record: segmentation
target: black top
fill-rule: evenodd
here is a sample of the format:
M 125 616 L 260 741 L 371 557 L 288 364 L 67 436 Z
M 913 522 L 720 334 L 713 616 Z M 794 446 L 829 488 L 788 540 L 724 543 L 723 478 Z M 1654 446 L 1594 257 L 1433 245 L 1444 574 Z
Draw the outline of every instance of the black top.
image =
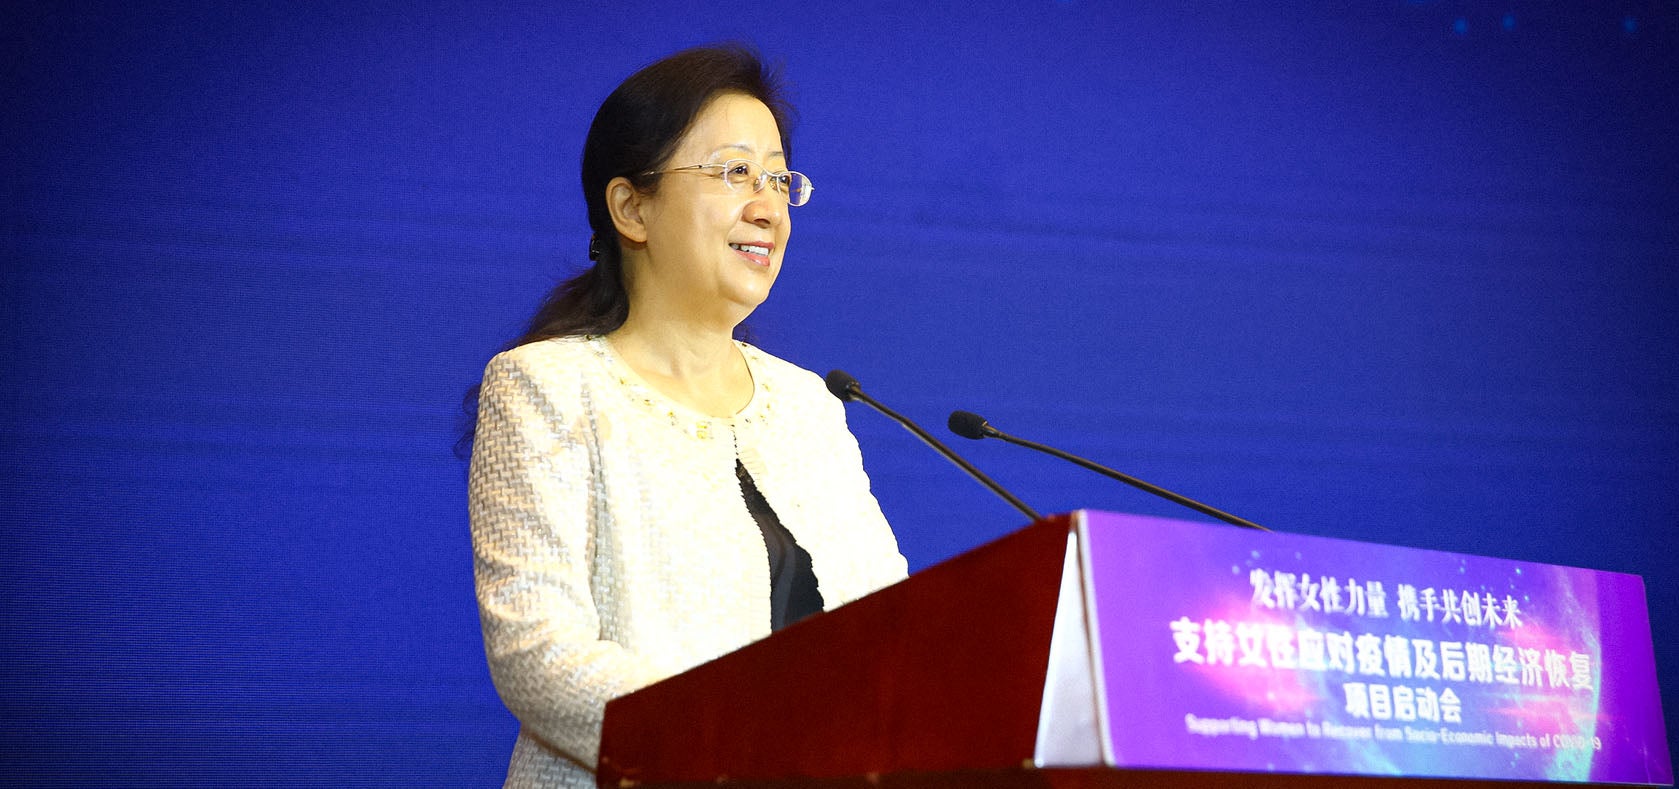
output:
M 786 529 L 757 488 L 743 464 L 737 458 L 736 471 L 747 507 L 761 531 L 767 548 L 771 580 L 771 615 L 773 632 L 824 609 L 824 601 L 817 587 L 810 554 L 796 543 L 792 534 Z

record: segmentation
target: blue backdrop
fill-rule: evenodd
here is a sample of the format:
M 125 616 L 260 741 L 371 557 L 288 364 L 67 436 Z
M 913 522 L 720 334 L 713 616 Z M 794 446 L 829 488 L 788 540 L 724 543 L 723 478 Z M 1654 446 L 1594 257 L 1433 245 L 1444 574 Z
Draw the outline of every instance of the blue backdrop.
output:
M 760 346 L 818 371 L 844 366 L 875 395 L 933 426 L 953 407 L 982 412 L 1003 428 L 1084 454 L 1281 530 L 1639 573 L 1648 583 L 1670 732 L 1679 729 L 1679 585 L 1670 565 L 1679 518 L 1679 155 L 1679 14 L 1671 2 L 1196 4 L 1031 1 L 952 4 L 857 3 L 842 9 L 659 4 L 68 2 L 9 4 L 0 25 L 3 77 L 0 494 L 0 782 L 34 785 L 498 785 L 516 728 L 488 682 L 473 599 L 463 464 L 451 455 L 460 397 L 554 281 L 584 264 L 587 232 L 575 179 L 582 138 L 598 101 L 635 68 L 687 44 L 744 39 L 785 64 L 801 114 L 794 161 L 819 187 L 797 224 L 781 282 L 752 322 Z M 879 497 L 915 569 L 1019 527 L 1020 518 L 882 418 L 850 413 Z M 972 459 L 1043 512 L 1085 507 L 1189 517 L 1194 515 L 1006 444 L 963 444 Z

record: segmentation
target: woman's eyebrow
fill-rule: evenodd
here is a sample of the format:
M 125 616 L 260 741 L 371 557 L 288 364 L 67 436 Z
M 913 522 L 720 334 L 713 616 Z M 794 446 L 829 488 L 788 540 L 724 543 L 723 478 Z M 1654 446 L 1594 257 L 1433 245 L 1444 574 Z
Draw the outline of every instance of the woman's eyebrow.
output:
M 713 149 L 709 155 L 714 156 L 727 150 L 736 150 L 743 151 L 749 154 L 756 155 L 756 150 L 751 144 L 742 142 L 725 144 Z M 779 149 L 769 151 L 764 158 L 769 158 L 780 157 L 785 159 L 785 153 Z

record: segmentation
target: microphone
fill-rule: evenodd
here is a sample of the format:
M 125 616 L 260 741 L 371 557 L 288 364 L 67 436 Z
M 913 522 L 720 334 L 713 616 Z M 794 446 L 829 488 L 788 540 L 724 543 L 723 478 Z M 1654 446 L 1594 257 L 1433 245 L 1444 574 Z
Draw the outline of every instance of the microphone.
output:
M 859 382 L 852 376 L 841 370 L 836 369 L 829 372 L 825 378 L 827 389 L 842 402 L 857 401 L 865 404 L 901 425 L 929 446 L 1025 515 L 1033 522 L 1041 520 L 1042 516 L 1005 489 L 999 484 L 962 458 L 916 424 L 863 392 Z
M 949 429 L 957 435 L 971 439 L 996 438 L 1058 457 L 1147 492 L 1233 525 L 1263 531 L 1270 531 L 1264 527 L 1086 459 L 1042 444 L 1013 436 L 1003 432 L 990 425 L 986 419 L 974 413 L 959 410 L 951 412 L 948 422 Z

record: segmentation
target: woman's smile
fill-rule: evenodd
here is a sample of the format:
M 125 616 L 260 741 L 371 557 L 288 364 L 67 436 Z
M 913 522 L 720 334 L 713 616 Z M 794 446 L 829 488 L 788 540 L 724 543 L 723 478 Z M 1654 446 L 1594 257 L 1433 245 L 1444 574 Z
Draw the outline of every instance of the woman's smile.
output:
M 770 255 L 776 245 L 772 242 L 732 242 L 728 245 L 740 256 L 756 266 L 768 268 L 770 264 Z

